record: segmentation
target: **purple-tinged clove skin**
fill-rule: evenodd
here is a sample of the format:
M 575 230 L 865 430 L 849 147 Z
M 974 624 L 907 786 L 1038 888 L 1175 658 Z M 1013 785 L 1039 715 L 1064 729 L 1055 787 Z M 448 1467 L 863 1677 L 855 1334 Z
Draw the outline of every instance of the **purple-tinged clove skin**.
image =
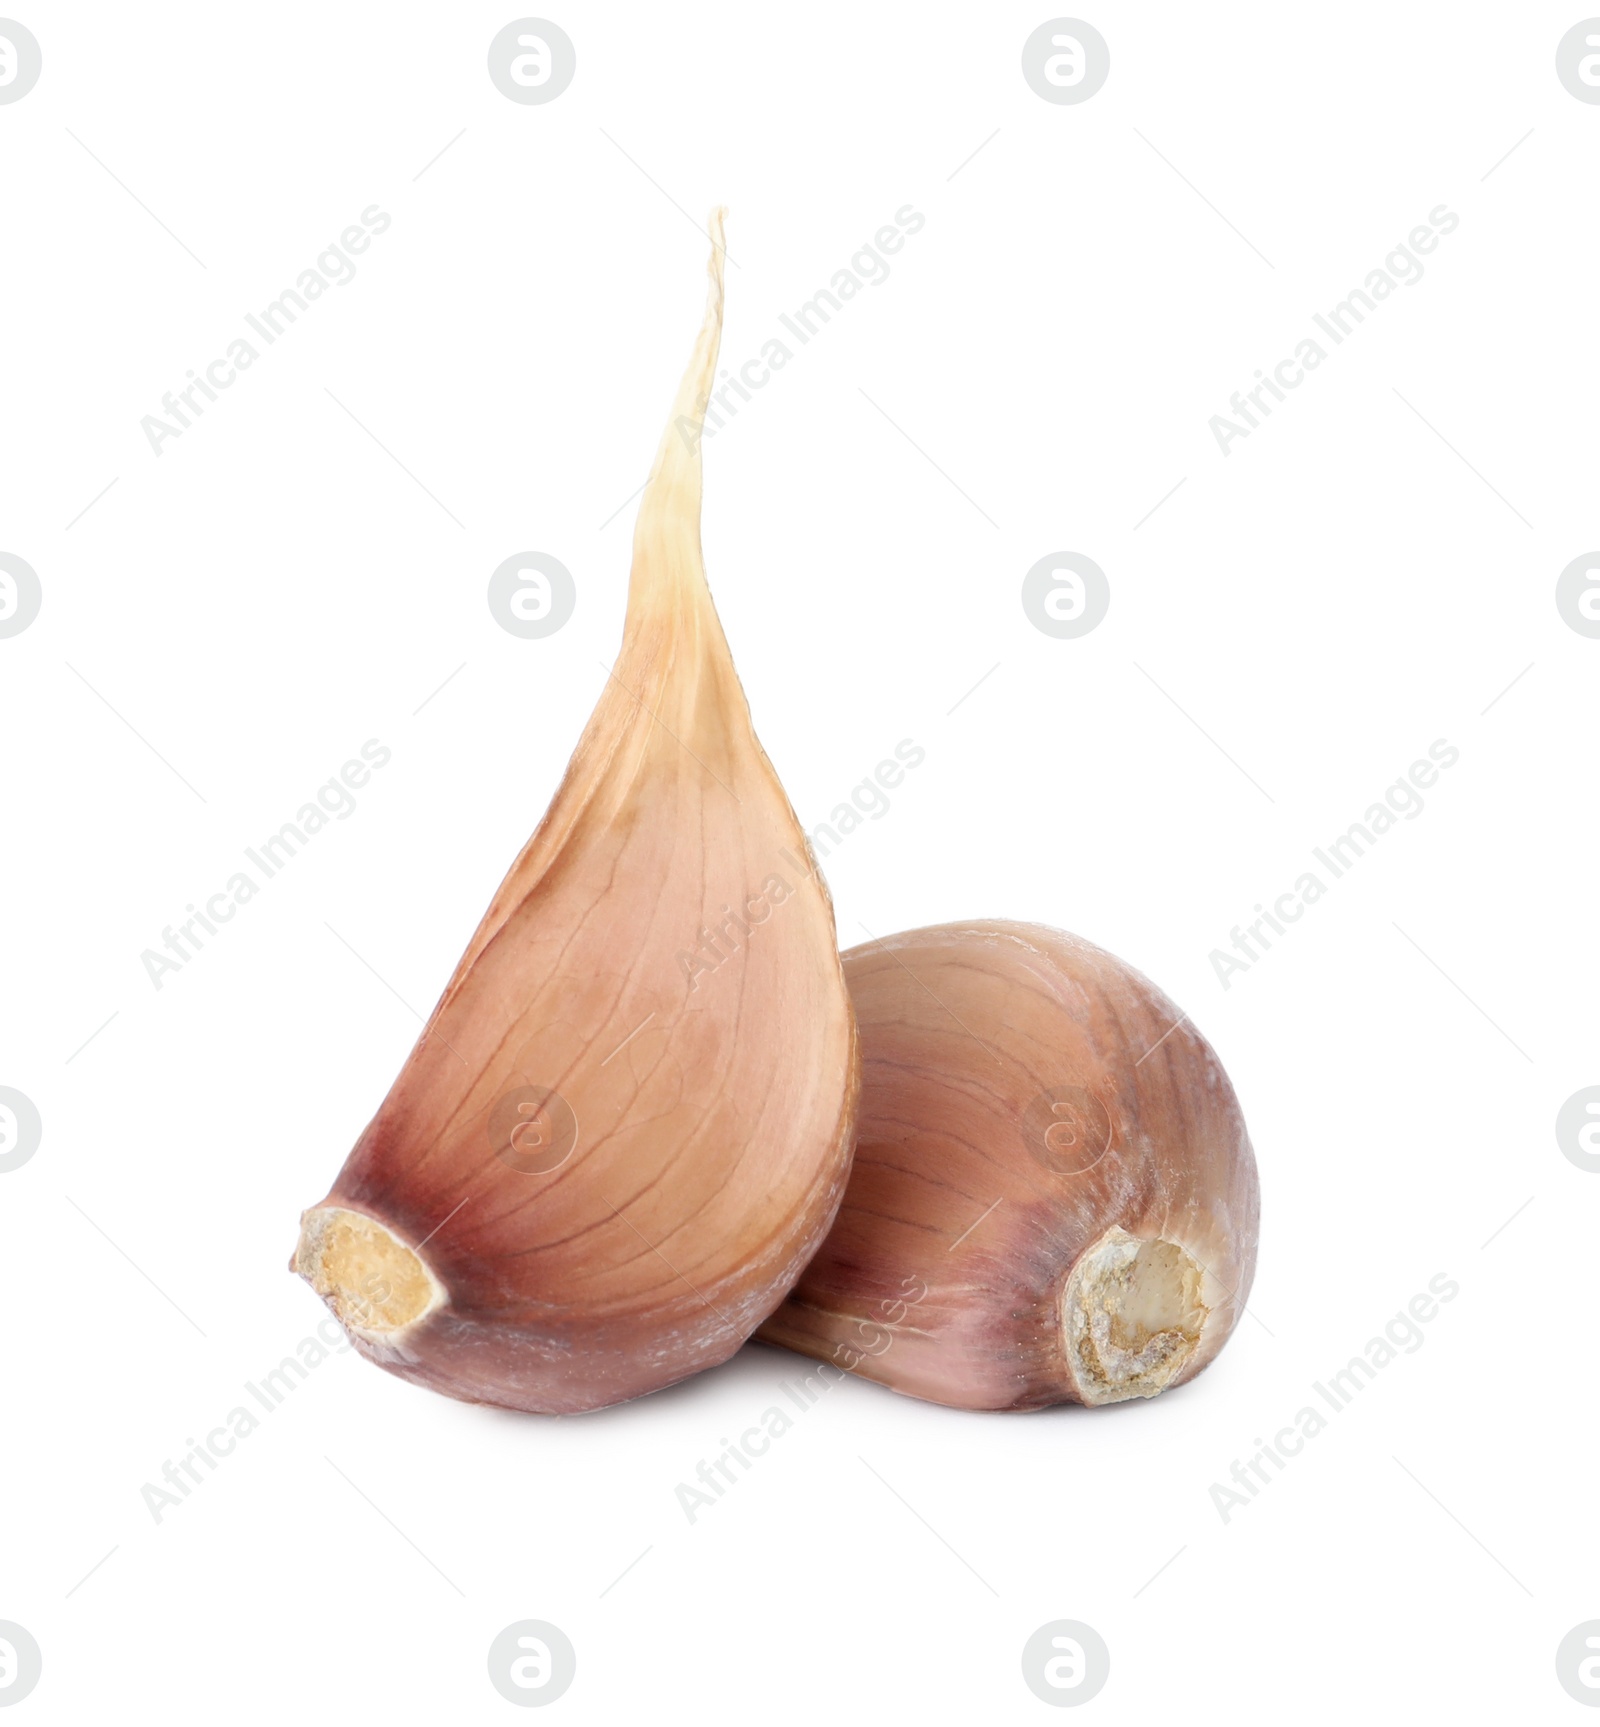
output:
M 364 1356 L 398 1375 L 454 1397 L 529 1411 L 577 1413 L 650 1392 L 727 1359 L 779 1303 L 825 1234 L 844 1190 L 860 1064 L 827 891 L 819 875 L 792 866 L 807 842 L 759 741 L 704 576 L 699 534 L 702 476 L 698 426 L 715 377 L 724 298 L 721 212 L 714 219 L 709 308 L 641 502 L 623 647 L 549 811 L 501 886 L 397 1080 L 325 1198 L 305 1214 L 293 1266 L 326 1300 Z
M 842 1366 L 908 1395 L 971 1410 L 1028 1410 L 1065 1402 L 1096 1405 L 1155 1395 L 1190 1380 L 1215 1358 L 1243 1311 L 1253 1279 L 1260 1214 L 1256 1162 L 1235 1093 L 1213 1050 L 1185 1015 L 1136 970 L 1082 939 L 1037 925 L 990 920 L 911 931 L 849 950 L 844 963 L 862 1037 L 863 1073 L 856 1155 L 844 1203 L 825 1243 L 760 1338 Z

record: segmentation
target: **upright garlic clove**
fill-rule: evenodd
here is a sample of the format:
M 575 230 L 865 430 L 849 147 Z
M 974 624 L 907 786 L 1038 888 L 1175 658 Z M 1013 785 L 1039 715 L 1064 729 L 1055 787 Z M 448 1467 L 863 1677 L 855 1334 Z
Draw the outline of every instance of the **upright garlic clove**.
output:
M 921 1398 L 968 1409 L 1032 1409 L 1067 1401 L 1096 1405 L 1152 1395 L 1192 1378 L 1216 1356 L 1241 1314 L 1253 1279 L 1260 1205 L 1254 1156 L 1233 1089 L 1208 1043 L 1161 992 L 1132 968 L 1083 940 L 1039 925 L 992 921 L 919 930 L 863 945 L 845 954 L 845 973 L 858 1016 L 864 1066 L 856 1154 L 845 1200 L 826 1242 L 760 1336 Z
M 716 213 L 708 311 L 640 505 L 623 648 L 550 809 L 500 887 L 400 1075 L 324 1200 L 305 1214 L 293 1267 L 329 1302 L 363 1355 L 401 1376 L 463 1399 L 549 1413 L 589 1410 L 657 1389 L 729 1357 L 777 1305 L 824 1236 L 845 1187 L 860 1063 L 826 887 L 807 866 L 805 838 L 759 742 L 705 581 L 699 538 L 702 474 L 697 437 L 716 369 L 723 301 L 721 212 Z

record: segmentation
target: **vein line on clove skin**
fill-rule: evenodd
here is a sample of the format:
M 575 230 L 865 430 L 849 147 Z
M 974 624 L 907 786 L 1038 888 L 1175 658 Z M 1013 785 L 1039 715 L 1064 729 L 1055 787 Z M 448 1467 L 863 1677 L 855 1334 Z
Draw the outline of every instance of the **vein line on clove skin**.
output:
M 650 1251 L 656 1254 L 675 1276 L 694 1292 L 698 1299 L 732 1329 L 737 1329 L 733 1321 L 685 1276 L 678 1270 L 661 1250 L 649 1241 L 623 1213 L 612 1207 L 613 1215 L 634 1232 Z
M 607 1199 L 601 1195 L 601 1199 L 605 1199 L 605 1204 L 612 1209 L 612 1214 L 621 1221 L 626 1224 L 628 1229 L 634 1232 L 644 1244 L 644 1247 L 657 1256 L 672 1274 L 695 1294 L 713 1313 L 717 1314 L 717 1318 L 722 1319 L 731 1330 L 736 1330 L 733 1319 L 727 1318 L 727 1314 L 722 1313 L 721 1307 L 717 1307 L 701 1290 L 680 1271 L 654 1243 L 650 1242 L 650 1238 L 646 1237 L 632 1223 L 631 1219 L 627 1218 Z M 553 1241 L 540 1243 L 535 1247 L 520 1250 L 517 1254 L 511 1254 L 511 1259 L 520 1259 L 531 1254 L 536 1254 L 555 1247 L 562 1247 L 576 1238 L 581 1237 L 600 1227 L 600 1219 L 596 1219 L 595 1223 L 588 1224 L 584 1230 L 580 1230 L 575 1233 L 574 1237 L 563 1237 Z M 513 1216 L 519 1211 L 523 1211 L 527 1205 L 537 1204 L 537 1200 L 547 1195 L 556 1184 L 554 1180 L 540 1192 L 529 1193 L 525 1199 L 518 1200 L 504 1211 L 495 1213 L 493 1218 L 489 1219 L 489 1223 L 500 1223 Z M 586 1061 L 586 1055 L 579 1055 L 558 1074 L 558 1084 L 551 1086 L 551 1090 L 560 1093 L 560 1088 L 579 1071 Z M 600 1067 L 605 1067 L 606 1062 L 618 1053 L 640 1033 L 650 1022 L 657 1013 L 657 1010 L 651 1010 L 650 1014 L 646 1015 L 646 1019 L 629 1033 L 608 1057 L 600 1063 Z M 638 1098 L 639 1092 L 644 1090 L 644 1086 L 653 1075 L 660 1064 L 660 1059 L 658 1059 L 656 1064 L 644 1074 L 644 1078 L 639 1080 L 633 1094 L 634 1098 Z M 562 1180 L 563 1176 L 566 1176 L 574 1171 L 575 1167 L 574 1162 L 568 1162 L 558 1169 L 549 1172 L 550 1176 L 555 1176 L 556 1180 Z M 612 1133 L 605 1133 L 594 1140 L 592 1150 L 596 1150 L 606 1143 L 610 1142 L 615 1135 L 615 1131 Z M 536 1085 L 537 1081 L 528 1077 L 526 1072 L 518 1070 L 516 1078 L 521 1078 L 525 1085 Z M 698 1212 L 693 1212 L 689 1218 L 684 1218 L 683 1223 L 679 1224 L 679 1228 L 685 1228 L 698 1216 Z M 743 974 L 741 974 L 740 989 L 740 1014 L 743 1014 Z M 643 1121 L 643 1123 L 627 1123 L 628 1128 L 641 1128 L 641 1126 L 648 1126 L 648 1121 Z M 650 1185 L 645 1188 L 641 1188 L 641 1192 L 635 1194 L 633 1199 L 638 1199 L 646 1193 L 650 1192 Z M 668 1032 L 678 1021 L 673 1021 L 662 1028 L 657 1028 Z M 669 1165 L 661 1175 L 664 1179 L 673 1167 Z M 632 975 L 630 971 L 624 979 L 624 988 Z M 708 1197 L 699 1209 L 705 1209 L 705 1205 L 710 1204 L 710 1197 Z M 489 1162 L 493 1158 L 491 1153 L 491 1159 L 486 1159 L 483 1167 L 489 1167 Z M 460 1211 L 461 1208 L 459 1204 L 455 1211 Z M 465 1200 L 460 1203 L 465 1205 Z M 451 1212 L 451 1216 L 454 1216 L 454 1212 Z M 437 1233 L 436 1229 L 433 1233 Z M 429 1238 L 433 1238 L 431 1234 Z
M 574 1077 L 586 1063 L 589 1052 L 585 1051 L 577 1055 L 564 1067 L 559 1070 L 550 1089 L 558 1095 L 561 1095 L 561 1087 Z M 567 951 L 583 931 L 587 918 L 578 923 L 568 935 L 554 962 L 557 965 L 565 956 Z M 511 1038 L 520 1032 L 520 1021 L 507 1030 L 491 1053 L 485 1068 L 490 1065 Z M 470 1182 L 479 1178 L 485 1173 L 492 1171 L 494 1166 L 494 1153 L 486 1155 L 476 1170 L 464 1178 Z M 617 995 L 614 999 L 609 1012 L 615 1012 L 621 1001 L 623 994 L 634 977 L 631 970 L 622 976 Z M 520 1080 L 524 1086 L 535 1087 L 546 1082 L 536 1080 L 525 1070 L 518 1068 L 513 1071 L 510 1077 Z M 534 1196 L 530 1196 L 528 1200 L 522 1201 L 496 1216 L 492 1221 L 500 1221 L 512 1215 L 526 1203 L 531 1203 Z M 445 1124 L 446 1130 L 454 1126 L 461 1110 L 467 1107 L 467 1098 L 463 1097 L 457 1112 L 452 1114 Z M 653 1071 L 636 1085 L 634 1094 L 636 1098 Z M 602 1135 L 594 1143 L 596 1148 L 607 1141 L 611 1135 Z M 642 1024 L 629 1036 L 637 1035 L 638 1031 L 643 1029 Z M 619 1045 L 612 1053 L 617 1054 L 623 1046 Z M 433 1017 L 437 1019 L 440 1009 L 436 1009 Z M 561 1171 L 552 1171 L 551 1174 L 558 1175 Z M 625 1038 L 624 1044 L 630 1040 Z
M 614 1213 L 635 1232 L 650 1250 L 658 1254 L 678 1278 L 699 1295 L 700 1291 L 661 1253 L 659 1249 L 649 1242 L 621 1212 L 612 1207 Z M 600 1225 L 598 1221 L 577 1232 L 575 1236 L 562 1238 L 557 1241 L 545 1243 L 539 1247 L 527 1249 L 521 1253 L 510 1255 L 514 1258 L 545 1250 L 551 1247 L 566 1245 L 570 1241 L 590 1232 Z M 655 1182 L 649 1183 L 625 1203 L 632 1204 L 649 1194 L 657 1183 L 666 1179 L 671 1175 L 674 1164 L 668 1164 L 660 1173 Z M 715 1195 L 708 1193 L 699 1208 L 679 1221 L 677 1227 L 679 1231 L 688 1228 L 705 1209 L 714 1202 Z M 497 1215 L 501 1218 L 509 1217 L 537 1200 L 541 1196 L 531 1193 L 525 1200 L 520 1201 L 505 1212 Z M 592 1150 L 597 1150 L 614 1138 L 616 1133 L 622 1129 L 619 1127 L 597 1137 L 593 1143 Z M 562 1079 L 570 1078 L 584 1063 L 586 1057 L 575 1058 L 571 1065 L 563 1071 Z M 695 1142 L 701 1127 L 704 1126 L 705 1116 L 694 1133 L 687 1135 L 685 1147 L 677 1154 L 679 1158 L 688 1155 L 687 1146 Z M 735 1024 L 735 1032 L 742 1016 L 743 1006 L 744 978 L 741 972 L 738 1006 Z M 635 1099 L 644 1088 L 646 1081 L 654 1075 L 656 1070 L 653 1066 L 647 1073 L 645 1079 L 641 1079 L 636 1086 L 633 1095 Z M 712 1103 L 707 1105 L 705 1115 L 709 1116 L 717 1098 L 722 1095 L 722 1088 L 720 1084 L 712 1094 Z M 636 1129 L 648 1126 L 653 1118 L 649 1118 L 643 1121 L 630 1121 L 625 1124 L 630 1129 Z M 722 1318 L 727 1318 L 707 1300 L 707 1305 Z M 574 1167 L 571 1163 L 562 1166 L 564 1171 L 571 1171 Z M 602 1194 L 601 1197 L 606 1206 L 611 1206 L 611 1201 Z M 624 1045 L 639 1030 L 643 1029 L 642 1024 L 629 1038 L 624 1040 Z M 673 1020 L 672 1024 L 663 1029 L 670 1031 L 677 1022 Z M 558 1175 L 562 1171 L 552 1171 L 551 1174 Z M 559 1085 L 551 1088 L 559 1092 Z M 658 1067 L 663 1056 L 656 1061 Z M 524 1081 L 530 1085 L 535 1082 Z M 701 1295 L 702 1301 L 707 1299 Z M 603 1061 L 600 1066 L 605 1066 Z
M 682 739 L 637 695 L 629 689 L 616 674 L 601 661 L 602 669 L 606 670 L 607 677 L 618 684 L 635 704 L 645 712 L 657 725 L 695 760 L 707 774 L 721 786 L 740 805 L 743 801 L 733 789 Z
M 1088 941 L 1041 925 L 994 919 L 947 924 L 868 941 L 843 955 L 864 1052 L 857 1155 L 835 1229 L 759 1336 L 916 1398 L 967 1410 L 1025 1411 L 1071 1402 L 1091 1407 L 1157 1396 L 1208 1368 L 1248 1309 L 1259 1226 L 1259 1181 L 1239 1102 L 1209 1043 L 1147 977 Z M 860 1316 L 891 1289 L 935 1292 L 898 1349 L 857 1348 Z M 971 1045 L 1007 1052 L 998 1074 Z M 948 1287 L 958 1263 L 971 1268 L 964 1291 Z M 966 1262 L 955 1262 L 952 1248 L 979 1240 Z
M 878 944 L 880 950 L 895 961 L 950 1017 L 990 1055 L 997 1065 L 1004 1067 L 1004 1063 L 998 1053 L 963 1021 L 922 979 L 917 976 L 893 950 L 886 945 L 889 938 L 880 938 L 858 919 L 859 927 L 865 930 L 871 941 Z
M 505 873 L 401 1072 L 322 1201 L 303 1215 L 294 1267 L 343 1320 L 359 1352 L 386 1370 L 445 1394 L 532 1412 L 575 1414 L 659 1389 L 726 1359 L 785 1295 L 823 1238 L 844 1193 L 859 1085 L 859 1045 L 826 886 L 819 874 L 767 887 L 784 914 L 754 941 L 745 918 L 765 923 L 771 908 L 749 898 L 755 862 L 806 850 L 806 837 L 760 740 L 706 578 L 701 540 L 704 455 L 697 435 L 717 370 L 727 264 L 721 210 L 714 213 L 705 312 L 662 432 L 637 516 L 622 643 L 548 809 Z M 690 926 L 718 922 L 717 906 L 732 917 L 718 985 L 694 997 Z M 357 1298 L 384 1272 L 393 1278 L 380 1307 Z

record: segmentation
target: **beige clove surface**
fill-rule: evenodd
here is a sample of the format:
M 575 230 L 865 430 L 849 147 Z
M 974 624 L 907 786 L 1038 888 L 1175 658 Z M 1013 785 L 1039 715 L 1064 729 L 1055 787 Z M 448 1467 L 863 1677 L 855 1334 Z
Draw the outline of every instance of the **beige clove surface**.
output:
M 760 745 L 706 581 L 700 542 L 702 420 L 715 373 L 724 310 L 722 212 L 715 214 L 707 312 L 640 502 L 623 646 L 549 810 L 496 893 L 407 1062 L 324 1199 L 304 1215 L 293 1267 L 329 1302 L 363 1355 L 400 1376 L 452 1396 L 530 1411 L 577 1412 L 653 1391 L 729 1357 L 779 1303 L 824 1236 L 845 1189 L 859 1071 L 854 1022 L 836 947 L 831 902 L 779 780 Z M 523 746 L 508 739 L 509 770 Z
M 1172 1002 L 1133 968 L 1080 938 L 1033 924 L 985 921 L 911 931 L 849 950 L 844 967 L 861 1026 L 863 1079 L 855 1163 L 838 1220 L 794 1292 L 758 1335 L 917 1397 L 966 1409 L 1024 1410 L 1065 1402 L 1095 1405 L 1151 1396 L 1191 1379 L 1214 1359 L 1244 1310 L 1255 1268 L 1260 1199 L 1254 1155 L 1234 1091 L 1211 1046 Z

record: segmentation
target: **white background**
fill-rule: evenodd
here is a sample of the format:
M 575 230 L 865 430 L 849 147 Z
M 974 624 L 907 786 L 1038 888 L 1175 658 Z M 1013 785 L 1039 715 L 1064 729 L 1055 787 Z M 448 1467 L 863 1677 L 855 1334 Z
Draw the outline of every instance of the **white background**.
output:
M 1553 1659 L 1569 1628 L 1595 1616 L 1593 1250 L 1600 1181 L 1561 1157 L 1554 1115 L 1596 1071 L 1594 725 L 1600 648 L 1557 614 L 1556 574 L 1596 543 L 1595 182 L 1600 116 L 1557 82 L 1555 44 L 1585 14 L 1571 7 L 1093 5 L 1112 74 L 1081 106 L 1040 101 L 1019 68 L 1044 7 L 549 5 L 578 50 L 572 87 L 548 106 L 506 101 L 484 62 L 506 6 L 68 7 L 14 0 L 44 50 L 38 88 L 0 113 L 5 212 L 1 546 L 40 573 L 40 617 L 0 647 L 5 826 L 0 1079 L 38 1104 L 43 1147 L 0 1183 L 0 1296 L 6 1309 L 0 1612 L 39 1639 L 45 1677 L 18 1720 L 322 1716 L 505 1721 L 484 1655 L 512 1619 L 553 1620 L 578 1648 L 564 1719 L 1038 1721 L 1018 1657 L 1046 1619 L 1086 1620 L 1112 1651 L 1099 1720 L 1575 1719 Z M 745 360 L 907 202 L 927 226 L 707 449 L 707 568 L 763 741 L 809 827 L 907 737 L 928 759 L 826 863 L 843 941 L 965 915 L 1031 918 L 1078 931 L 1138 965 L 1196 1017 L 1234 1077 L 1260 1157 L 1264 1219 L 1254 1309 L 1214 1368 L 1178 1394 L 1111 1410 L 965 1415 L 845 1383 L 691 1527 L 673 1494 L 802 1364 L 767 1348 L 639 1404 L 560 1422 L 466 1408 L 335 1356 L 159 1526 L 140 1491 L 318 1325 L 324 1310 L 285 1268 L 297 1228 L 382 1096 L 495 885 L 551 795 L 619 640 L 634 505 L 703 305 L 706 210 L 731 206 L 726 360 Z M 372 737 L 394 757 L 337 821 L 158 992 L 139 958 Z M 200 421 L 153 456 L 139 424 L 374 202 L 393 227 Z M 1257 432 L 1222 456 L 1206 425 L 1443 202 L 1460 228 Z M 1223 988 L 1208 957 L 1442 737 L 1461 761 L 1262 961 Z M 1211 1489 L 1441 1271 L 1461 1294 L 1273 1484 L 1224 1525 Z M 515 640 L 488 613 L 489 571 L 525 548 L 561 558 L 579 586 L 574 618 L 549 640 Z M 1111 582 L 1110 616 L 1082 640 L 1050 640 L 1022 613 L 1022 574 L 1057 549 L 1093 557 Z

